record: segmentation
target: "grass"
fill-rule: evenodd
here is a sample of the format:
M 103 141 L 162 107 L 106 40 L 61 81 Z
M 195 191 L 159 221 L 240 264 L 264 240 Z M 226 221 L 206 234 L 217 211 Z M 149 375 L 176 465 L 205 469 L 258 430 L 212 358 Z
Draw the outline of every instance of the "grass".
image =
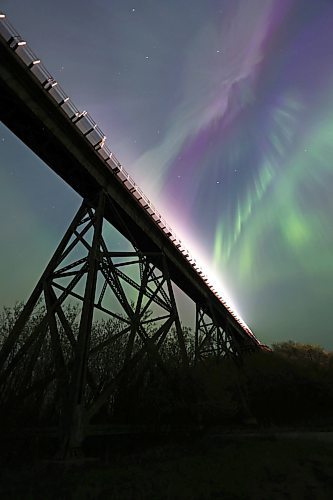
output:
M 113 499 L 158 500 L 250 499 L 261 500 L 288 499 L 331 500 L 333 496 L 333 444 L 302 440 L 250 437 L 229 438 L 205 436 L 191 441 L 184 439 L 174 442 L 145 445 L 140 442 L 124 451 L 117 445 L 107 460 L 91 462 L 87 461 L 76 465 L 47 462 L 23 463 L 2 468 L 0 494 L 0 499 L 63 500 Z

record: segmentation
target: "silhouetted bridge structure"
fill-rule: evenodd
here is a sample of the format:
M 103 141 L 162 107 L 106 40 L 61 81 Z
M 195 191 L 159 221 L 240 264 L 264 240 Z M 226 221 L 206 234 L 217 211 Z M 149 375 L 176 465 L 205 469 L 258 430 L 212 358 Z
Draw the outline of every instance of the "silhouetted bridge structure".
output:
M 41 414 L 54 410 L 70 447 L 78 446 L 87 432 L 88 424 L 98 420 L 98 415 L 112 404 L 112 398 L 122 384 L 129 380 L 134 367 L 141 365 L 143 374 L 153 364 L 164 370 L 162 351 L 164 344 L 172 334 L 176 342 L 179 355 L 185 366 L 205 358 L 230 356 L 237 360 L 246 351 L 256 350 L 262 346 L 245 323 L 230 308 L 164 219 L 126 171 L 106 144 L 104 134 L 86 111 L 80 112 L 22 38 L 8 22 L 4 14 L 0 14 L 0 117 L 3 123 L 83 198 L 83 202 L 21 313 L 2 346 L 0 354 L 0 384 L 2 400 L 16 405 L 28 396 L 38 402 Z M 196 325 L 192 343 L 185 337 L 179 318 L 172 282 L 196 303 Z M 119 343 L 117 367 L 106 375 L 100 374 L 92 360 L 117 350 Z M 116 228 L 132 246 L 121 251 L 113 248 L 110 227 Z M 95 318 L 109 319 L 108 328 L 98 335 L 92 327 Z M 73 301 L 80 305 L 79 317 L 74 323 L 67 315 Z

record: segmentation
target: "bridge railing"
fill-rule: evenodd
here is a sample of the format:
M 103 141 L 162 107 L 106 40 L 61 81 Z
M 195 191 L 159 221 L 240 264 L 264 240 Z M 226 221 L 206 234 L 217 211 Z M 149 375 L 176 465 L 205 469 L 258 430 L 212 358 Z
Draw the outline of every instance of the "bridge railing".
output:
M 15 29 L 7 20 L 5 14 L 0 13 L 0 35 L 26 66 L 67 117 L 77 128 L 95 150 L 96 154 L 102 159 L 107 167 L 127 189 L 141 207 L 149 214 L 156 224 L 171 241 L 178 250 L 187 260 L 199 276 L 244 330 L 258 342 L 246 323 L 235 313 L 212 284 L 189 251 L 184 245 L 153 204 L 145 195 L 125 169 L 105 142 L 107 138 L 91 116 L 85 111 L 80 112 L 66 93 Z

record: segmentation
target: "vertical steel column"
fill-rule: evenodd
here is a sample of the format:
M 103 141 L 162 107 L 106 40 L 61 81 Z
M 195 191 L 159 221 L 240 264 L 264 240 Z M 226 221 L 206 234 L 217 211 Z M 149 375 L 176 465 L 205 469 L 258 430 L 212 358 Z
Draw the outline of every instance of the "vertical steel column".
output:
M 163 264 L 164 274 L 166 279 L 168 291 L 172 309 L 174 312 L 174 316 L 176 331 L 182 359 L 184 366 L 189 367 L 189 360 L 184 339 L 184 337 L 180 321 L 177 307 L 172 285 L 167 264 L 165 256 L 163 254 Z
M 212 304 L 209 301 L 206 306 L 196 304 L 196 316 L 195 339 L 195 356 L 196 362 L 203 357 L 202 346 L 206 347 L 205 351 L 210 350 L 210 355 L 214 355 L 216 357 L 232 356 L 233 358 L 240 357 L 240 348 L 236 343 L 232 334 L 228 331 L 229 327 L 226 320 L 223 325 L 220 325 L 218 321 Z M 204 338 L 200 339 L 200 332 L 204 332 Z M 205 316 L 210 317 L 210 322 L 205 321 Z
M 104 212 L 105 196 L 102 191 L 99 195 L 98 205 L 95 212 L 94 219 L 94 231 L 92 244 L 87 257 L 88 269 L 82 311 L 76 347 L 73 374 L 70 391 L 70 405 L 69 412 L 70 424 L 69 447 L 71 449 L 79 448 L 82 442 L 84 435 L 85 416 L 84 413 L 84 394 L 86 381 L 88 357 L 94 308 L 94 304 L 98 269 L 99 265 L 99 255 L 101 243 Z
M 200 320 L 199 315 L 200 317 L 200 309 L 201 309 L 198 303 L 196 303 L 195 310 L 196 317 L 195 320 L 195 339 L 194 358 L 194 363 L 196 364 L 199 360 L 199 336 Z
M 218 351 L 222 346 L 221 352 L 224 352 L 228 356 L 232 356 L 233 358 L 239 354 L 238 352 L 233 350 L 232 345 L 232 335 L 226 330 L 230 328 L 230 326 L 226 317 L 223 325 L 219 324 L 217 320 L 213 305 L 210 301 L 208 305 L 209 307 L 210 315 L 215 326 L 216 330 L 216 341 Z M 230 342 L 228 347 L 227 342 Z M 227 340 L 224 338 L 228 337 Z M 222 329 L 222 334 L 221 332 Z

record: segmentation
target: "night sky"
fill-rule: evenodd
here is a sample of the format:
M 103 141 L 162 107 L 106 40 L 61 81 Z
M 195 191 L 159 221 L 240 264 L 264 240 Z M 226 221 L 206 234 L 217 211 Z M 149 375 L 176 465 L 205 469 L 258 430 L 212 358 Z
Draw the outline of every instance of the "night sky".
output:
M 333 237 L 333 2 L 329 0 L 80 0 L 49 2 L 38 0 L 1 0 L 0 7 L 78 107 L 87 110 L 106 134 L 108 144 L 181 238 L 221 285 L 222 290 L 262 342 L 269 343 L 290 339 L 320 344 L 333 350 L 332 319 Z M 17 300 L 26 300 L 80 203 L 79 197 L 1 124 L 0 129 L 0 205 L 1 221 L 0 304 L 11 305 Z

